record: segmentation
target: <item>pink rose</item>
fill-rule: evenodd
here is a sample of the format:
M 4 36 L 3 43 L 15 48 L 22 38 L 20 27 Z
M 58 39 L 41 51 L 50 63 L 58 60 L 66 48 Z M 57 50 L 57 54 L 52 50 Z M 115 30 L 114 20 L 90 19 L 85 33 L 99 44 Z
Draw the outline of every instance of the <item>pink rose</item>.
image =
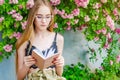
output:
M 106 3 L 108 1 L 106 0 L 99 0 L 103 3 Z
M 3 47 L 6 52 L 11 52 L 12 50 L 12 46 L 14 45 L 10 45 L 8 44 Z
M 108 43 L 106 42 L 104 45 L 105 50 L 106 49 L 110 49 L 108 48 L 110 47 Z
M 110 65 L 113 65 L 113 61 L 111 59 L 110 61 Z
M 115 31 L 117 34 L 120 34 L 120 28 L 116 28 Z
M 116 62 L 119 63 L 120 61 L 120 53 L 116 58 Z
M 108 29 L 104 28 L 100 31 L 104 34 L 106 34 L 107 30 Z
M 71 31 L 71 26 L 69 26 L 65 29 L 69 31 L 70 29 Z
M 17 4 L 18 2 L 18 0 L 9 0 L 9 3 L 12 4 Z
M 61 1 L 59 0 L 50 0 L 50 3 L 55 6 L 60 4 Z
M 96 9 L 100 8 L 102 5 L 99 3 L 97 3 L 93 5 L 93 8 Z
M 113 13 L 115 16 L 119 15 L 117 8 L 116 7 L 113 11 Z
M 86 22 L 90 21 L 90 19 L 88 15 L 87 14 L 84 18 L 85 23 Z
M 80 7 L 86 8 L 89 3 L 89 0 L 74 0 L 76 5 L 79 7 L 82 6 Z
M 110 16 L 109 15 L 106 17 L 107 23 L 105 24 L 109 27 L 110 27 L 111 30 L 115 30 L 114 22 Z
M 0 52 L 0 55 L 2 55 L 2 52 Z
M 4 0 L 0 0 L 0 5 L 3 5 L 4 4 Z
M 29 9 L 33 7 L 34 5 L 34 0 L 28 0 L 26 5 L 27 9 Z
M 79 8 L 75 9 L 72 11 L 72 13 L 74 16 L 78 16 L 80 12 Z
M 27 21 L 23 21 L 25 22 L 21 22 L 22 28 L 24 30 L 25 30 L 27 25 Z
M 95 37 L 94 40 L 97 41 L 99 40 L 99 37 Z
M 58 24 L 56 22 L 54 25 L 54 28 L 58 28 Z
M 1 23 L 4 19 L 4 17 L 1 17 L 0 20 Z

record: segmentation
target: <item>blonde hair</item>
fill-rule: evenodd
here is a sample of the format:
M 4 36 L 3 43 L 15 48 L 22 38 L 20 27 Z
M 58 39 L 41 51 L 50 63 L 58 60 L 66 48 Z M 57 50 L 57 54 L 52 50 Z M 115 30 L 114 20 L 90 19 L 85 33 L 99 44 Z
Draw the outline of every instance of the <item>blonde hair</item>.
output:
M 54 19 L 54 13 L 52 7 L 49 2 L 48 0 L 34 0 L 34 2 L 35 2 L 33 7 L 31 8 L 33 9 L 30 9 L 28 16 L 26 29 L 25 30 L 23 34 L 20 38 L 20 39 L 17 40 L 16 45 L 16 70 L 17 72 L 18 62 L 18 50 L 19 48 L 24 42 L 34 38 L 35 33 L 34 26 L 35 28 L 34 24 L 35 16 L 38 11 L 39 7 L 43 5 L 47 6 L 47 8 L 48 6 L 51 12 L 52 18 L 50 22 L 49 27 L 46 29 L 49 30 L 51 33 L 53 31 Z

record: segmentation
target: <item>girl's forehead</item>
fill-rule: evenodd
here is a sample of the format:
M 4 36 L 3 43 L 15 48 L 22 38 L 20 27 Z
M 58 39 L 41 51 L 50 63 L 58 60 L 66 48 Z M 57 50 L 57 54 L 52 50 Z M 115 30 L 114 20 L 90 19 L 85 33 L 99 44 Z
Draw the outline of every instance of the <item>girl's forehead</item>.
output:
M 50 8 L 47 6 L 43 5 L 39 7 L 37 14 L 51 14 Z

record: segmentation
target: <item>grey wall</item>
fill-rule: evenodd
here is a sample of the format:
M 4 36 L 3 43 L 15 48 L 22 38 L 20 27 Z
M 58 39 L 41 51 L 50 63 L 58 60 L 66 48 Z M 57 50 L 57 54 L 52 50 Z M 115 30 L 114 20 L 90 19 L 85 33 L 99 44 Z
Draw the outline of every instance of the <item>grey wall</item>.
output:
M 4 59 L 2 63 L 0 63 L 0 80 L 16 80 L 15 75 L 15 67 L 14 63 L 15 65 L 14 55 L 13 55 L 8 59 Z
M 93 41 L 89 42 L 88 43 L 85 39 L 85 36 L 80 32 L 79 31 L 75 32 L 71 31 L 66 32 L 63 36 L 64 36 L 64 46 L 63 55 L 65 59 L 65 64 L 77 64 L 75 63 L 80 62 L 84 64 L 89 66 L 92 69 L 90 70 L 94 70 L 96 68 L 100 67 L 100 65 L 102 61 L 102 59 L 100 55 L 98 53 L 97 57 L 99 59 L 95 62 L 94 63 L 90 62 L 89 57 L 91 56 L 87 53 L 88 49 L 88 45 L 89 46 L 96 49 L 97 50 L 99 46 L 100 45 L 95 44 Z M 15 64 L 14 53 L 9 59 L 5 59 L 1 64 L 0 62 L 0 80 L 15 80 Z M 101 56 L 104 57 L 107 55 L 105 54 L 103 55 Z M 103 51 L 104 53 L 106 52 L 104 51 Z
M 65 43 L 64 44 L 64 48 L 63 55 L 65 59 L 65 64 L 77 64 L 75 63 L 80 62 L 86 65 L 87 65 L 93 72 L 95 68 L 99 68 L 103 60 L 102 57 L 106 57 L 106 53 L 103 49 L 102 52 L 103 53 L 105 54 L 97 54 L 97 61 L 95 61 L 91 62 L 89 59 L 91 55 L 88 53 L 88 46 L 95 49 L 97 51 L 99 47 L 99 44 L 96 44 L 92 41 L 86 41 L 84 34 L 83 35 L 80 31 L 72 32 L 74 31 L 69 31 L 65 33 L 64 36 Z

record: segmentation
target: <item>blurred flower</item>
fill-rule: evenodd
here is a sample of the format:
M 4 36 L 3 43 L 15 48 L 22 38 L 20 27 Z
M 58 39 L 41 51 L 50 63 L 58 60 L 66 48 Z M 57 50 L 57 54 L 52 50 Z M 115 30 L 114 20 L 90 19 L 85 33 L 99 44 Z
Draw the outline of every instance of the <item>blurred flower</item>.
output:
M 75 19 L 74 22 L 76 25 L 78 23 L 79 19 Z
M 108 1 L 106 0 L 99 0 L 103 3 L 106 3 Z
M 97 30 L 96 32 L 95 30 L 96 34 L 100 34 L 101 32 L 101 30 Z
M 69 20 L 67 23 L 67 24 L 69 27 L 71 23 L 70 22 Z
M 106 36 L 109 40 L 111 38 L 111 34 L 109 33 L 107 33 Z
M 99 37 L 95 37 L 94 40 L 97 41 L 99 40 Z
M 113 61 L 111 59 L 110 61 L 110 65 L 113 65 Z
M 12 46 L 14 45 L 10 45 L 8 44 L 3 47 L 6 52 L 11 52 L 12 50 Z
M 69 26 L 65 29 L 69 31 L 70 29 L 71 31 L 71 26 Z
M 115 30 L 114 23 L 114 22 L 110 16 L 108 15 L 106 18 L 107 22 L 106 25 L 110 27 L 111 30 Z
M 50 0 L 50 3 L 55 6 L 60 4 L 60 0 Z
M 2 55 L 2 52 L 0 52 L 0 55 Z
M 116 28 L 115 31 L 117 34 L 120 34 L 120 28 Z
M 90 21 L 90 19 L 88 15 L 87 14 L 84 18 L 85 23 L 86 22 Z
M 4 17 L 1 17 L 0 20 L 0 24 L 4 19 Z
M 113 11 L 113 13 L 115 16 L 119 15 L 117 8 L 116 7 Z
M 74 16 L 78 16 L 80 12 L 79 8 L 77 8 L 73 10 L 72 13 Z
M 4 4 L 4 0 L 0 0 L 0 5 L 3 5 Z
M 101 10 L 103 11 L 104 16 L 108 16 L 108 13 L 105 9 Z
M 98 16 L 99 15 L 91 17 L 96 21 L 97 19 L 98 21 Z
M 106 42 L 104 45 L 104 47 L 105 49 L 109 49 L 110 47 L 108 43 Z
M 107 30 L 108 29 L 104 28 L 100 31 L 104 34 L 106 34 Z
M 21 22 L 22 28 L 24 30 L 25 30 L 27 25 L 27 21 L 23 21 L 25 22 Z
M 15 14 L 16 12 L 16 10 L 11 10 L 11 11 L 7 13 L 9 14 Z
M 99 3 L 97 3 L 93 5 L 93 8 L 96 9 L 100 8 L 102 5 Z
M 24 18 L 18 13 L 12 14 L 12 17 L 15 18 L 16 21 L 20 21 Z
M 110 43 L 114 40 L 112 38 L 108 38 L 108 42 Z
M 56 22 L 54 25 L 54 28 L 58 28 L 58 24 Z
M 99 68 L 100 70 L 104 70 L 104 69 L 101 65 Z
M 80 7 L 86 8 L 89 3 L 89 0 L 74 0 L 76 5 L 79 7 L 82 6 Z
M 10 39 L 14 37 L 17 39 L 19 39 L 20 38 L 22 34 L 19 32 L 15 33 L 17 32 L 15 32 L 9 37 Z
M 12 4 L 17 4 L 18 2 L 18 0 L 9 0 L 9 3 Z
M 19 5 L 19 9 L 22 9 L 23 7 L 23 5 Z
M 16 33 L 15 31 L 13 35 L 16 39 L 19 39 L 21 37 L 21 33 L 19 32 Z
M 28 0 L 26 6 L 27 9 L 29 9 L 33 7 L 34 5 L 34 0 Z
M 120 42 L 120 37 L 118 40 L 119 44 Z
M 118 64 L 120 61 L 120 53 L 118 56 L 117 54 L 116 61 Z
M 58 10 L 59 11 L 56 6 L 54 9 L 54 14 L 58 14 Z
M 120 0 L 118 3 L 117 1 L 117 5 L 120 9 Z

